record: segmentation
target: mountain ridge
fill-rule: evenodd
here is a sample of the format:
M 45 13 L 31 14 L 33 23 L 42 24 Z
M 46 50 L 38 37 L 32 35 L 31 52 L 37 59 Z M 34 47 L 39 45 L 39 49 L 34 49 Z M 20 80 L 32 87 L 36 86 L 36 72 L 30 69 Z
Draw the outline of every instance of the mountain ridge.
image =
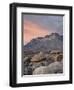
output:
M 28 43 L 24 46 L 24 50 L 25 52 L 28 51 L 36 52 L 40 51 L 44 52 L 57 49 L 62 51 L 63 49 L 63 36 L 58 34 L 59 33 L 52 33 L 49 35 L 47 35 L 43 37 L 38 37 L 34 39 L 33 39 Z

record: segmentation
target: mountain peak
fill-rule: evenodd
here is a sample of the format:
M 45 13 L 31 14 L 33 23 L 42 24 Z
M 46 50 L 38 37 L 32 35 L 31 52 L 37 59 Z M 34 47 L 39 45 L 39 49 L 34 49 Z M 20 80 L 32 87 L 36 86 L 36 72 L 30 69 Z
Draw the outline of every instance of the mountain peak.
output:
M 28 44 L 24 46 L 24 50 L 29 51 L 30 50 L 34 52 L 35 51 L 48 51 L 56 49 L 62 50 L 63 48 L 63 36 L 62 36 L 57 33 L 52 33 L 49 35 L 44 36 L 46 37 L 39 37 L 31 40 Z
M 43 37 L 38 37 L 31 40 L 32 42 L 35 41 L 47 38 L 48 40 L 48 38 L 51 39 L 60 38 L 62 36 L 57 33 L 52 33 L 49 35 L 47 35 Z
M 55 32 L 56 33 L 51 33 L 51 35 L 59 35 L 59 34 Z
M 57 33 L 51 33 L 50 35 L 46 35 L 45 38 L 55 39 L 56 38 L 60 38 L 60 35 Z

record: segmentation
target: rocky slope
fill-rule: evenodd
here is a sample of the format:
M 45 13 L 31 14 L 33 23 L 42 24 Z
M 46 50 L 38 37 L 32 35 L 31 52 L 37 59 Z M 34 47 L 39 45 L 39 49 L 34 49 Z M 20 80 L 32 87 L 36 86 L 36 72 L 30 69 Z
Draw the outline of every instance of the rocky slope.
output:
M 57 33 L 52 33 L 51 35 L 47 35 L 44 37 L 40 37 L 33 39 L 27 44 L 24 46 L 24 52 L 30 51 L 31 52 L 37 52 L 41 51 L 46 52 L 48 51 L 57 49 L 62 51 L 63 49 L 63 36 L 62 36 Z
M 23 66 L 23 70 L 22 74 L 25 75 L 40 74 L 47 74 L 58 73 L 62 73 L 63 71 L 63 36 L 62 36 L 57 33 L 52 33 L 51 35 L 47 35 L 44 37 L 39 37 L 30 41 L 29 43 L 24 46 L 24 53 Z

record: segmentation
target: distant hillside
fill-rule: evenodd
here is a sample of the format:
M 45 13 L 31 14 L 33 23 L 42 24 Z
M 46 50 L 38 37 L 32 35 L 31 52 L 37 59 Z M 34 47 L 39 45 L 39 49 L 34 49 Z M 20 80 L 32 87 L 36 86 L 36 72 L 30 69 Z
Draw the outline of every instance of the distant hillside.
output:
M 38 51 L 47 52 L 52 50 L 56 50 L 57 49 L 62 51 L 63 49 L 63 36 L 62 36 L 57 33 L 51 33 L 51 35 L 47 35 L 44 37 L 40 37 L 33 39 L 27 44 L 24 46 L 24 52 L 30 52 L 28 51 L 35 52 L 40 52 Z

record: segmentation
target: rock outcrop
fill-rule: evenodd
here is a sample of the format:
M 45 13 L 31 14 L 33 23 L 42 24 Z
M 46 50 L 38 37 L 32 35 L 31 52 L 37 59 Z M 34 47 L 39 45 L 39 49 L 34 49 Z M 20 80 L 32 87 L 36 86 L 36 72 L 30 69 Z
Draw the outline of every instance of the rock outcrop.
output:
M 45 66 L 41 66 L 38 68 L 37 68 L 33 71 L 33 75 L 42 74 L 49 74 L 62 73 L 63 71 L 63 63 L 58 62 L 54 62 L 54 63 L 49 64 L 51 65 Z
M 45 54 L 42 52 L 41 52 L 37 54 L 32 57 L 31 62 L 39 62 L 45 60 Z
M 40 74 L 47 74 L 62 73 L 63 71 L 63 63 L 60 62 L 63 62 L 63 36 L 62 36 L 57 33 L 51 33 L 51 35 L 47 35 L 43 37 L 38 37 L 34 39 L 32 39 L 29 43 L 25 45 L 23 49 L 24 49 L 24 53 L 23 66 L 23 74 L 25 75 Z

